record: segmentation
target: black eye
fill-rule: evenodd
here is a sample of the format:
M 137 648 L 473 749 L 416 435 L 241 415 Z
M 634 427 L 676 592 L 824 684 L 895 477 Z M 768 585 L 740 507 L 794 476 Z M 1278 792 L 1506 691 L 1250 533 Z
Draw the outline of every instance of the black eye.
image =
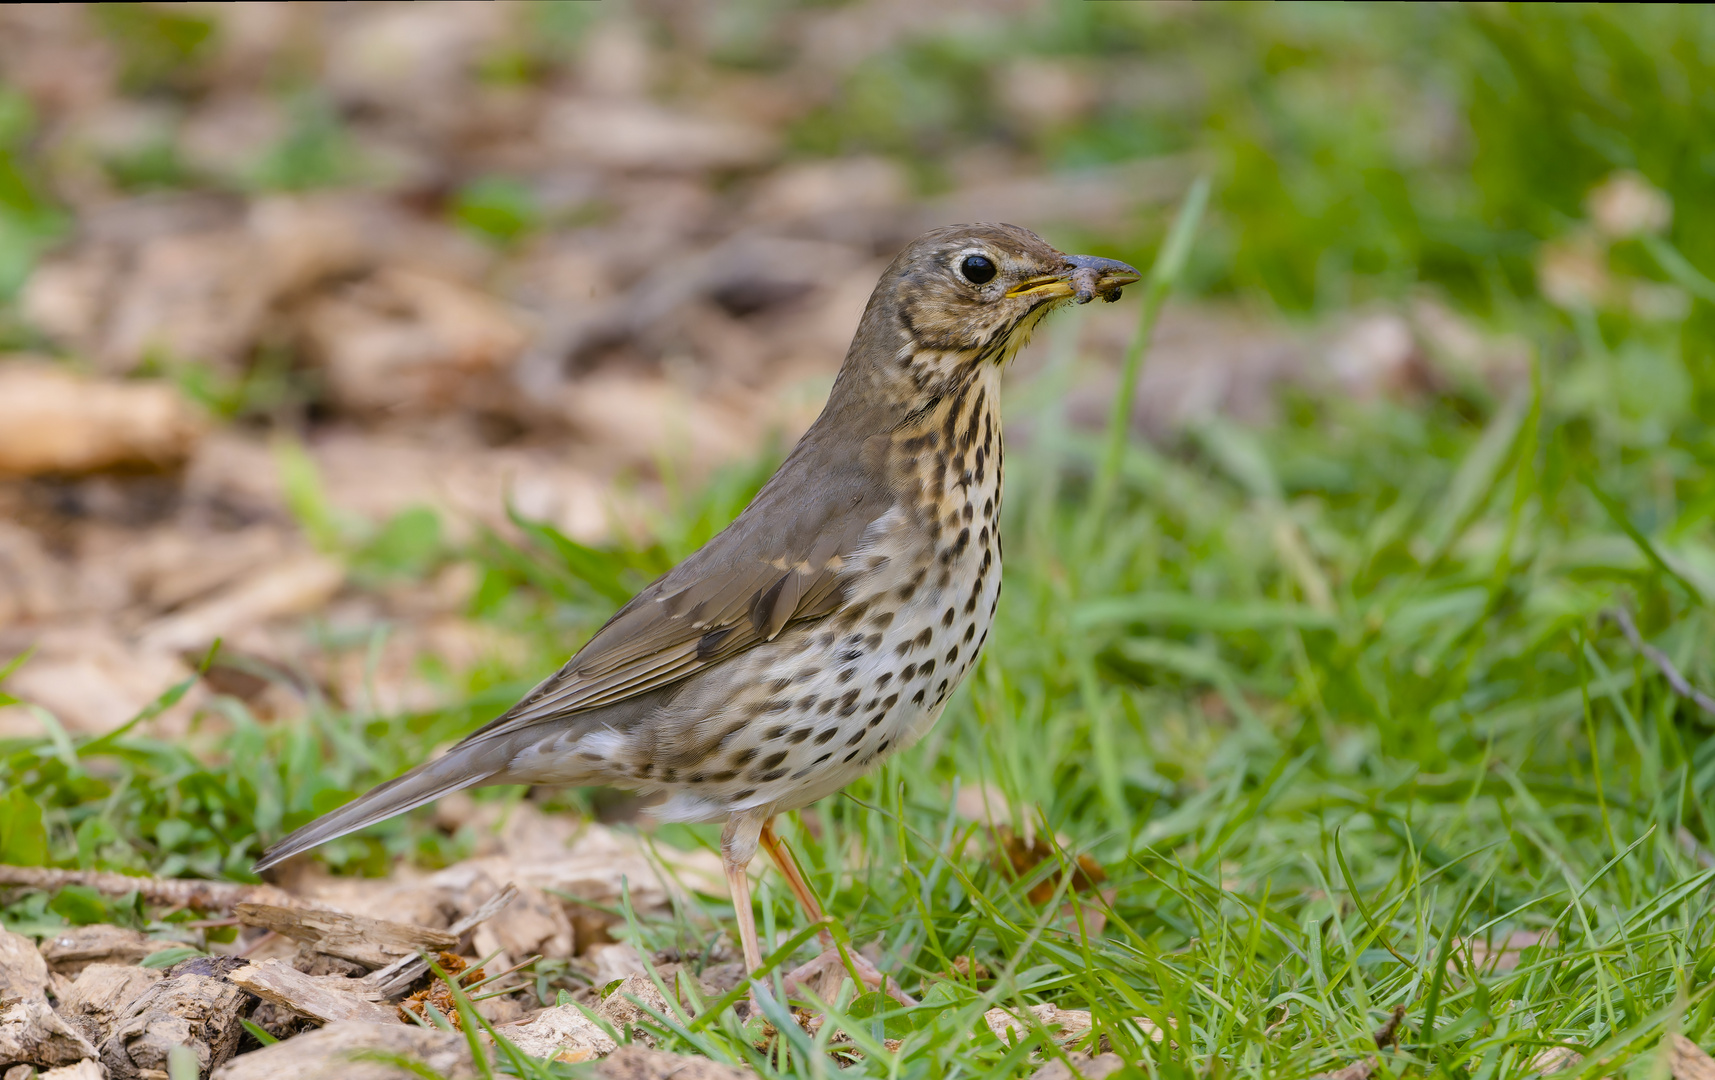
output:
M 983 284 L 993 279 L 997 273 L 996 268 L 990 259 L 981 255 L 972 255 L 965 258 L 961 265 L 961 272 L 966 279 L 975 284 Z

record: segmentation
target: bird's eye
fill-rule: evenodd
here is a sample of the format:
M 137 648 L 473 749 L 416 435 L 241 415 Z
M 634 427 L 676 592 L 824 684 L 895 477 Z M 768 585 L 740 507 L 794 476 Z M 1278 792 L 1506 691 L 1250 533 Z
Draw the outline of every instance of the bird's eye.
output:
M 996 274 L 996 267 L 990 259 L 981 255 L 972 255 L 965 258 L 961 264 L 961 273 L 969 281 L 978 285 L 986 283 L 993 279 Z

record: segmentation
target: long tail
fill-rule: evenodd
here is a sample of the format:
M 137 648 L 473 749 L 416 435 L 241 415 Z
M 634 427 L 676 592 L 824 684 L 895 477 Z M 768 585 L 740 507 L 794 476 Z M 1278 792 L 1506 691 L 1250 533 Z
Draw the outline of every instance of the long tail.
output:
M 252 868 L 258 872 L 335 838 L 341 837 L 425 804 L 452 792 L 490 782 L 505 768 L 483 744 L 465 744 L 376 787 L 351 802 L 294 831 L 265 852 Z

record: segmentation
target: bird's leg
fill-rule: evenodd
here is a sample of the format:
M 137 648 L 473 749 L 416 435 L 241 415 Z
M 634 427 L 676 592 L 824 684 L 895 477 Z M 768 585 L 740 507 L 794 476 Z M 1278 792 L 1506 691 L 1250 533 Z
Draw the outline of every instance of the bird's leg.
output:
M 759 835 L 760 844 L 769 854 L 787 880 L 789 887 L 813 923 L 821 924 L 817 934 L 824 950 L 820 955 L 783 976 L 788 994 L 801 987 L 808 987 L 819 975 L 819 995 L 825 1000 L 831 1000 L 850 964 L 863 984 L 884 990 L 903 1005 L 913 1006 L 918 1003 L 901 989 L 896 981 L 892 983 L 865 957 L 854 950 L 841 951 L 826 927 L 826 916 L 819 902 L 803 877 L 792 854 L 775 832 L 772 818 L 762 825 Z
M 813 923 L 824 924 L 819 930 L 819 937 L 824 947 L 832 947 L 833 940 L 825 925 L 826 917 L 820 904 L 800 872 L 795 859 L 773 829 L 773 818 L 762 825 L 759 837 L 761 845 L 768 853 L 786 879 L 789 887 Z
M 746 870 L 756 850 L 761 824 L 755 819 L 734 815 L 725 825 L 722 836 L 722 851 L 723 863 L 733 902 L 747 974 L 754 976 L 763 965 L 756 928 L 749 881 Z M 753 1015 L 761 1015 L 756 1005 L 753 988 L 751 1005 Z

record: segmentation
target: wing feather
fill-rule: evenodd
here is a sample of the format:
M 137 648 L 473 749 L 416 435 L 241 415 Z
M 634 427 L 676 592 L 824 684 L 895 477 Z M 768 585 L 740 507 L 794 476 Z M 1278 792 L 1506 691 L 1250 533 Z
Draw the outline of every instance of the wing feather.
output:
M 869 531 L 893 505 L 894 497 L 879 473 L 880 453 L 873 437 L 860 454 L 828 455 L 808 437 L 733 524 L 621 608 L 562 669 L 541 683 L 509 711 L 466 738 L 466 743 L 503 735 L 659 689 L 775 637 L 792 623 L 825 615 L 838 607 L 854 565 L 852 557 L 865 545 Z

